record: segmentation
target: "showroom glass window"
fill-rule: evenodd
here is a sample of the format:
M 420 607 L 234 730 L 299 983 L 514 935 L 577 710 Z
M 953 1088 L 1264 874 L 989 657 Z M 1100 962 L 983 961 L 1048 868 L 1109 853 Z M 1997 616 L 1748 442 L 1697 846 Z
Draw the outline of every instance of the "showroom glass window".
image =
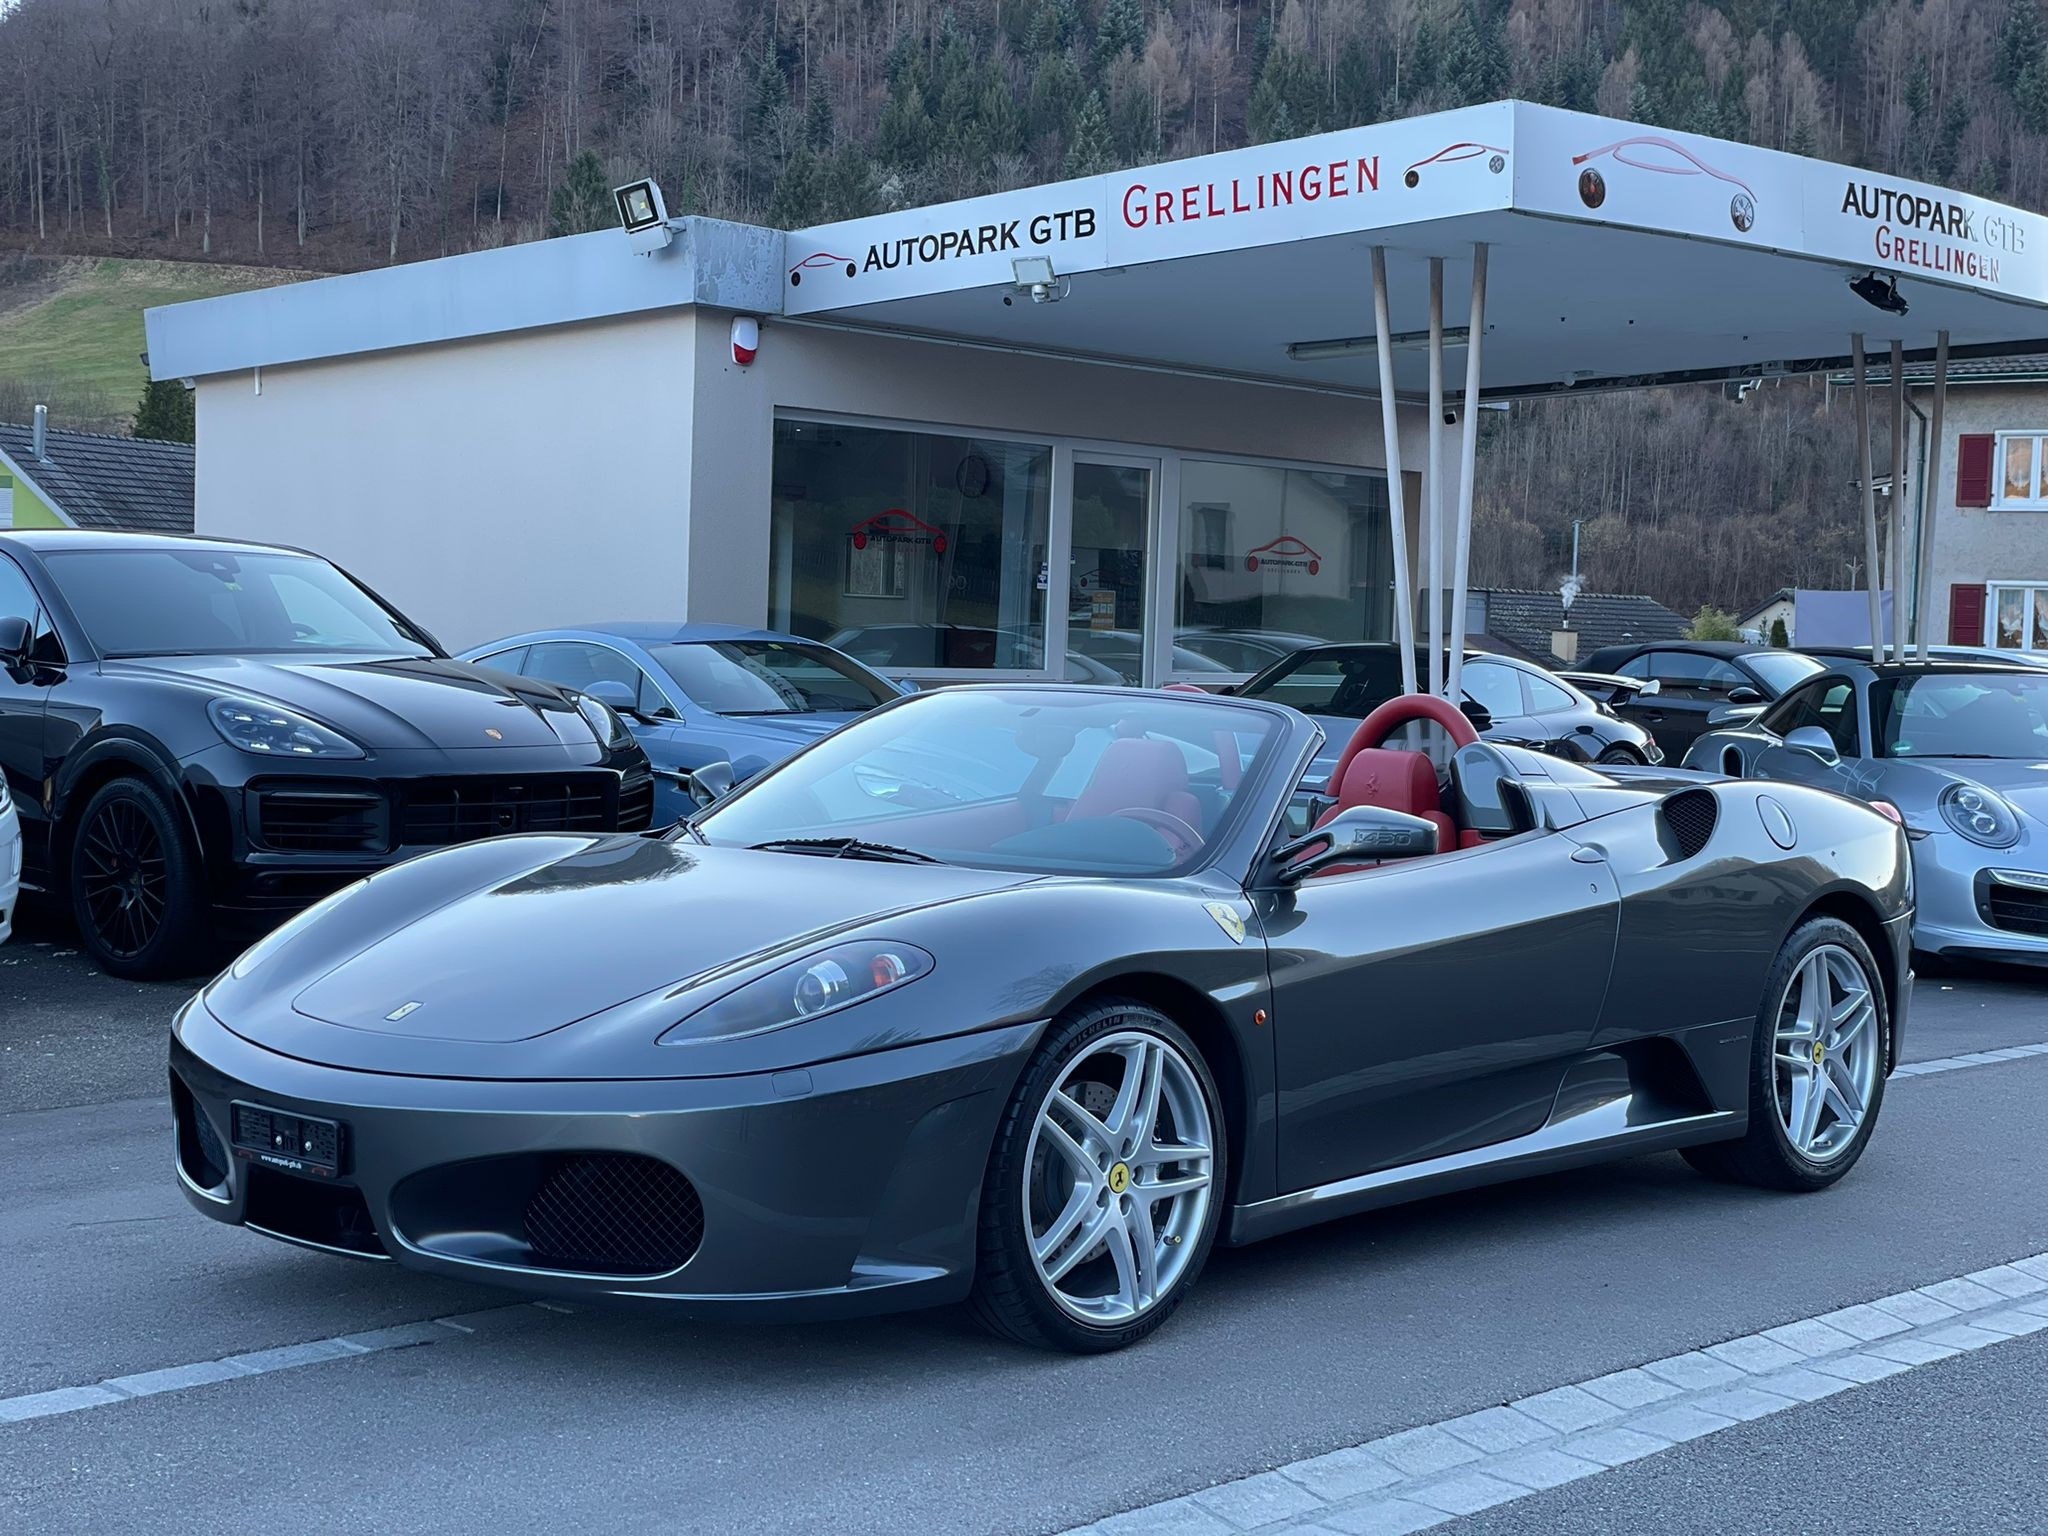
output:
M 1383 476 L 1290 468 L 1188 457 L 1181 461 L 1177 640 L 1209 630 L 1265 633 L 1331 642 L 1386 641 L 1392 634 L 1390 518 L 1386 482 Z
M 1052 458 L 1051 447 L 976 437 L 780 419 L 775 426 L 769 627 L 824 641 L 883 671 L 1036 670 L 1044 667 L 1045 586 Z

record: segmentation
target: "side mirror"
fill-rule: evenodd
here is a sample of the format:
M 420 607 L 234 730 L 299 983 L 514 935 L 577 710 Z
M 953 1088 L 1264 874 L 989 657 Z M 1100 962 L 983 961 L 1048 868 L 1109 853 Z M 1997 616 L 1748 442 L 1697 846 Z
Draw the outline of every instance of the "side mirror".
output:
M 1475 700 L 1467 698 L 1459 705 L 1460 709 L 1476 731 L 1483 733 L 1491 729 L 1494 723 L 1493 718 L 1489 710 Z
M 640 717 L 636 691 L 632 686 L 615 679 L 605 679 L 590 683 L 581 691 L 602 702 L 621 715 L 633 720 Z
M 1733 705 L 1751 705 L 1765 702 L 1763 694 L 1757 689 L 1746 686 L 1737 686 L 1726 696 L 1726 703 Z
M 0 669 L 14 670 L 24 666 L 33 644 L 33 628 L 28 619 L 19 616 L 9 615 L 0 618 Z
M 705 764 L 687 773 L 688 788 L 693 800 L 701 807 L 707 807 L 731 792 L 735 784 L 735 773 L 730 761 L 719 760 Z
M 1353 806 L 1342 811 L 1328 823 L 1280 846 L 1273 855 L 1276 876 L 1285 884 L 1294 884 L 1320 869 L 1339 864 L 1428 856 L 1439 852 L 1439 827 L 1426 818 L 1375 806 Z
M 1840 760 L 1836 746 L 1831 736 L 1822 728 L 1815 726 L 1801 726 L 1790 731 L 1783 739 L 1783 746 L 1787 749 L 1807 754 L 1828 767 L 1836 766 Z

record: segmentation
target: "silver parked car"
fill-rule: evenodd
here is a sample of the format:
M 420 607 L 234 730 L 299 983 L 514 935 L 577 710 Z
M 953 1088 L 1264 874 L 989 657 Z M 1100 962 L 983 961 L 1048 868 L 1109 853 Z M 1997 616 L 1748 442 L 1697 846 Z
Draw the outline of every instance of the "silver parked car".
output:
M 1918 893 L 1914 948 L 1924 956 L 2048 964 L 2048 671 L 1977 661 L 1871 664 L 1838 659 L 1831 670 L 1793 689 L 1751 724 L 1708 732 L 1691 747 L 1683 766 L 1757 779 L 1776 779 L 1824 788 L 1896 810 L 1908 829 Z

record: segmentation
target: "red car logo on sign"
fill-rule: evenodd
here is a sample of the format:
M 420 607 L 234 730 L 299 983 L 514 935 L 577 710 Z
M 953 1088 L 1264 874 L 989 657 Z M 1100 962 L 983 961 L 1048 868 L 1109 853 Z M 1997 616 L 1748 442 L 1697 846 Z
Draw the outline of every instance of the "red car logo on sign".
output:
M 856 550 L 865 549 L 871 540 L 929 545 L 936 554 L 943 554 L 947 547 L 947 538 L 944 533 L 902 509 L 891 509 L 855 524 L 851 532 L 851 543 Z
M 1258 572 L 1263 566 L 1280 570 L 1301 570 L 1312 576 L 1320 572 L 1320 554 L 1298 537 L 1284 535 L 1248 552 L 1245 558 L 1245 569 L 1250 572 Z

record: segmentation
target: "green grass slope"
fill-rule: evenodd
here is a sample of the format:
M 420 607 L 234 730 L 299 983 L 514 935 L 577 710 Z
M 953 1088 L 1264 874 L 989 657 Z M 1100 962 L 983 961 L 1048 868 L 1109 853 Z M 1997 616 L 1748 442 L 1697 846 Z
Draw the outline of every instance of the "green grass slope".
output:
M 94 430 L 125 430 L 145 381 L 143 312 L 147 308 L 287 282 L 303 275 L 274 269 L 109 258 L 13 262 L 0 271 L 0 420 L 21 420 L 36 402 L 47 403 L 56 424 Z

